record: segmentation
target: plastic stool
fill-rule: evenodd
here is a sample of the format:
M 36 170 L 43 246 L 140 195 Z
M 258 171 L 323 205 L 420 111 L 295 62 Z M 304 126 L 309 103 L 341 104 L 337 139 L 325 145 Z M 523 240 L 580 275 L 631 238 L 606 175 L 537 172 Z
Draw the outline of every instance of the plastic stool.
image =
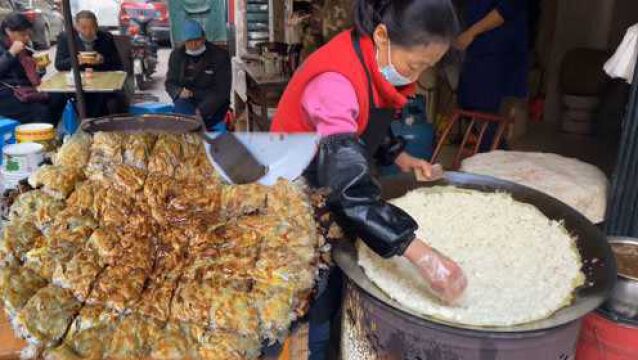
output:
M 72 100 L 68 100 L 63 112 L 62 118 L 63 120 L 63 130 L 65 135 L 73 135 L 79 126 L 79 122 L 75 108 Z
M 145 103 L 140 103 L 129 106 L 129 112 L 134 115 L 151 114 L 161 114 L 172 113 L 174 108 L 172 104 L 152 102 L 143 102 Z

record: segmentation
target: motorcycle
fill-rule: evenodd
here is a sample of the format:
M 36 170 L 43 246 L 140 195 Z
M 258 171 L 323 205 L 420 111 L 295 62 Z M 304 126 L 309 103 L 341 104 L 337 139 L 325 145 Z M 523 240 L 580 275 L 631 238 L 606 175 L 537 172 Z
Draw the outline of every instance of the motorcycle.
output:
M 141 8 L 131 8 L 126 10 L 131 22 L 128 32 L 131 37 L 132 48 L 133 68 L 134 76 L 137 88 L 141 90 L 145 90 L 148 83 L 156 70 L 158 61 L 158 46 L 150 30 L 150 25 L 159 15 L 156 9 L 150 4 L 145 4 L 148 6 Z

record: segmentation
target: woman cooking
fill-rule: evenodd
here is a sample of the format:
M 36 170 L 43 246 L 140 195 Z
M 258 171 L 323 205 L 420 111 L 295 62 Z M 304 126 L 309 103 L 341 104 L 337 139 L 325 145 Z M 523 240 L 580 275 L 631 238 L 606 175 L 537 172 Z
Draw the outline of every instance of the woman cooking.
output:
M 448 50 L 458 33 L 458 22 L 451 0 L 355 0 L 355 29 L 341 33 L 309 57 L 293 77 L 283 95 L 272 123 L 271 132 L 317 132 L 322 138 L 315 160 L 305 173 L 312 186 L 329 188 L 328 205 L 343 228 L 360 238 L 372 249 L 382 257 L 404 256 L 417 267 L 434 294 L 447 303 L 453 303 L 463 292 L 466 286 L 466 279 L 460 267 L 451 260 L 427 245 L 427 239 L 416 239 L 417 225 L 411 217 L 400 209 L 381 200 L 379 186 L 373 175 L 373 161 L 379 164 L 395 164 L 404 172 L 419 172 L 426 177 L 431 176 L 431 166 L 428 162 L 412 157 L 403 151 L 404 141 L 391 135 L 390 126 L 393 115 L 406 104 L 408 96 L 414 93 L 416 81 L 421 73 L 436 64 Z M 311 359 L 324 359 L 330 335 L 330 321 L 337 307 L 339 286 L 331 283 L 337 279 L 333 276 L 324 293 L 320 295 L 310 312 L 310 341 Z

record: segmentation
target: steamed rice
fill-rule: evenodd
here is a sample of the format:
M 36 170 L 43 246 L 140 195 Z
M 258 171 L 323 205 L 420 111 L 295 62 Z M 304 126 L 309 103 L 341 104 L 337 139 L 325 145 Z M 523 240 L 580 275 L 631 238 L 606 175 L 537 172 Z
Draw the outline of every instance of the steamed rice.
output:
M 446 306 L 438 302 L 429 294 L 422 278 L 412 264 L 402 257 L 397 257 L 387 260 L 381 258 L 360 242 L 358 246 L 359 252 L 359 262 L 370 279 L 395 300 L 416 312 L 456 323 L 479 326 L 509 326 L 544 319 L 570 302 L 575 288 L 583 284 L 584 276 L 581 272 L 581 259 L 574 242 L 561 223 L 550 220 L 533 206 L 515 201 L 507 194 L 482 192 L 450 188 L 417 189 L 392 202 L 413 216 L 419 225 L 418 237 L 459 263 L 468 278 L 467 290 L 457 306 Z

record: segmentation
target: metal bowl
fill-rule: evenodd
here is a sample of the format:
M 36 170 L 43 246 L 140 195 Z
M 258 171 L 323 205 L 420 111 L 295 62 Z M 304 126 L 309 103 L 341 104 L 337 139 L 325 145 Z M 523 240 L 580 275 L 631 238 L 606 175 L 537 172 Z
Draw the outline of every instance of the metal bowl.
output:
M 456 332 L 469 333 L 490 333 L 494 335 L 503 334 L 537 332 L 555 328 L 574 322 L 601 305 L 612 291 L 616 278 L 616 266 L 611 249 L 604 235 L 588 220 L 584 216 L 560 201 L 538 191 L 513 183 L 485 176 L 453 172 L 448 172 L 443 180 L 433 183 L 417 183 L 414 177 L 405 175 L 381 180 L 385 199 L 399 198 L 410 190 L 420 187 L 443 185 L 448 185 L 487 192 L 506 192 L 511 194 L 515 200 L 533 205 L 550 218 L 562 221 L 567 229 L 576 239 L 576 244 L 584 262 L 583 272 L 586 276 L 586 284 L 576 290 L 572 304 L 561 309 L 546 319 L 519 325 L 500 327 L 487 327 L 464 325 L 445 321 L 417 313 L 403 306 L 389 297 L 368 278 L 358 263 L 356 250 L 351 242 L 338 243 L 333 253 L 334 259 L 347 276 L 357 287 L 377 300 L 386 304 L 394 310 L 407 315 L 429 327 L 436 326 Z
M 618 273 L 618 277 L 614 288 L 608 303 L 611 310 L 625 317 L 632 319 L 638 317 L 638 279 L 634 278 Z M 634 238 L 618 237 L 611 237 L 608 239 L 610 244 L 631 244 L 638 247 L 638 239 Z

